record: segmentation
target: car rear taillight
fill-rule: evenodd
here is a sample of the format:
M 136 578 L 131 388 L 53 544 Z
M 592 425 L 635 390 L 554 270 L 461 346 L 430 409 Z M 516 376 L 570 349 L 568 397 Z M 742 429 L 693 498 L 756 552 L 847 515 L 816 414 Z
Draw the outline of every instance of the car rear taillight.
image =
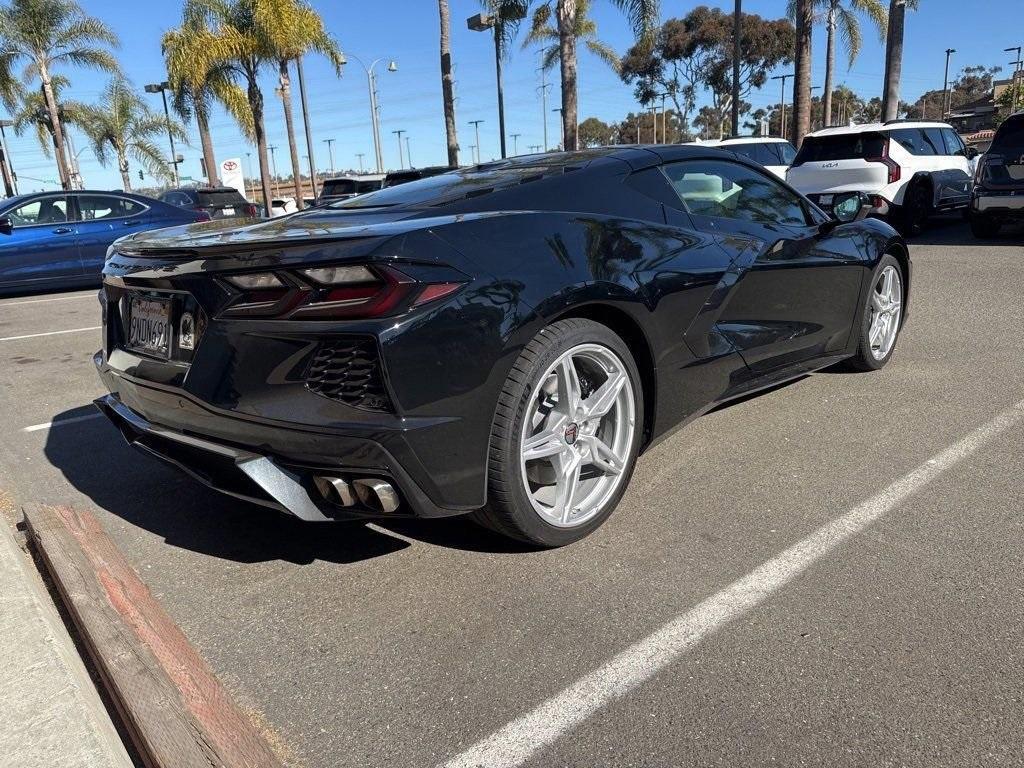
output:
M 245 206 L 246 217 L 254 218 L 258 216 L 258 210 L 256 205 L 250 203 Z
M 211 221 L 212 218 L 209 212 L 202 209 L 195 209 L 197 222 Z
M 376 318 L 395 314 L 451 296 L 465 285 L 465 281 L 452 280 L 453 270 L 445 268 L 437 275 L 445 279 L 416 279 L 391 266 L 375 265 L 371 267 L 346 265 L 303 269 L 285 275 L 270 272 L 233 275 L 223 278 L 240 292 L 225 312 L 229 316 L 251 316 L 317 320 L 332 319 Z
M 887 181 L 890 184 L 900 180 L 901 176 L 900 166 L 889 156 L 890 139 L 887 137 L 882 145 L 881 155 L 877 157 L 866 157 L 864 161 L 871 162 L 877 162 L 886 165 L 888 170 Z

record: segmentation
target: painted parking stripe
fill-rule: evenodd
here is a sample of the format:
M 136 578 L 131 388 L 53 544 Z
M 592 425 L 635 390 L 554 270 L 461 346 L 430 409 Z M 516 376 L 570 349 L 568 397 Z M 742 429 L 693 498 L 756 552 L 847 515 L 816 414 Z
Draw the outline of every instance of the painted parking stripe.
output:
M 833 520 L 687 612 L 674 619 L 567 688 L 445 763 L 445 768 L 515 768 L 602 708 L 656 675 L 711 634 L 755 608 L 846 541 L 861 532 L 946 471 L 1024 419 L 1024 400 L 931 458 L 845 514 Z
M 57 331 L 22 335 L 7 337 L 0 337 L 0 342 L 26 339 L 65 334 L 98 330 L 103 326 L 94 326 L 92 327 L 87 327 Z
M 4 302 L 0 303 L 0 307 L 6 307 L 19 305 L 63 301 L 90 299 L 96 300 L 96 293 L 92 292 L 81 295 L 41 299 L 21 300 Z
M 101 417 L 104 414 L 98 413 L 66 418 L 49 422 L 29 426 L 22 429 L 23 432 L 32 432 L 46 430 L 62 426 L 68 424 L 80 422 Z

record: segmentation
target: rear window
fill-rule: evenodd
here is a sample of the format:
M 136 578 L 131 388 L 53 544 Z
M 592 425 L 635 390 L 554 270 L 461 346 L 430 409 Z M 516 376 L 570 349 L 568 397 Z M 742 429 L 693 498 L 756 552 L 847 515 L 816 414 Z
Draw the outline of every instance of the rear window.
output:
M 437 205 L 469 196 L 487 194 L 497 188 L 504 188 L 517 184 L 531 176 L 539 176 L 550 169 L 543 167 L 520 167 L 513 169 L 450 172 L 384 188 L 378 191 L 335 203 L 331 207 L 347 209 L 360 208 L 404 206 L 424 206 Z
M 1005 122 L 998 128 L 991 146 L 991 151 L 1003 153 L 1019 153 L 1024 154 L 1024 119 L 1012 119 Z
M 865 132 L 853 134 L 842 134 L 826 136 L 810 136 L 805 138 L 793 164 L 808 162 L 877 158 L 882 155 L 885 138 L 880 132 Z
M 246 201 L 237 190 L 223 191 L 209 191 L 197 190 L 198 204 L 203 207 L 233 207 L 239 205 L 245 205 Z
M 790 165 L 797 152 L 788 142 L 767 142 L 765 143 L 748 143 L 724 145 L 720 148 L 730 151 L 754 161 L 764 166 Z

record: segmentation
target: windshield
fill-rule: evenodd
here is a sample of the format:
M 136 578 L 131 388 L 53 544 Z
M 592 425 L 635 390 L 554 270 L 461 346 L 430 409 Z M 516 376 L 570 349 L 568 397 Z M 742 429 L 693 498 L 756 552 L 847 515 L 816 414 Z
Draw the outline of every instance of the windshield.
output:
M 852 159 L 864 159 L 881 157 L 886 138 L 879 132 L 867 132 L 824 136 L 806 136 L 793 164 Z
M 1004 122 L 997 131 L 991 146 L 991 151 L 1001 153 L 1024 154 L 1024 119 L 1015 119 Z

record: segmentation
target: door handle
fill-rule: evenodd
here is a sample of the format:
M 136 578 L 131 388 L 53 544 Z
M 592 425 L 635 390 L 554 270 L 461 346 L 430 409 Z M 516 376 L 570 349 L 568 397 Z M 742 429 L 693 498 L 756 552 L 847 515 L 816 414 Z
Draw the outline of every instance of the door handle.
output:
M 64 234 L 71 233 L 74 229 L 70 227 L 57 227 L 51 231 L 55 234 Z

